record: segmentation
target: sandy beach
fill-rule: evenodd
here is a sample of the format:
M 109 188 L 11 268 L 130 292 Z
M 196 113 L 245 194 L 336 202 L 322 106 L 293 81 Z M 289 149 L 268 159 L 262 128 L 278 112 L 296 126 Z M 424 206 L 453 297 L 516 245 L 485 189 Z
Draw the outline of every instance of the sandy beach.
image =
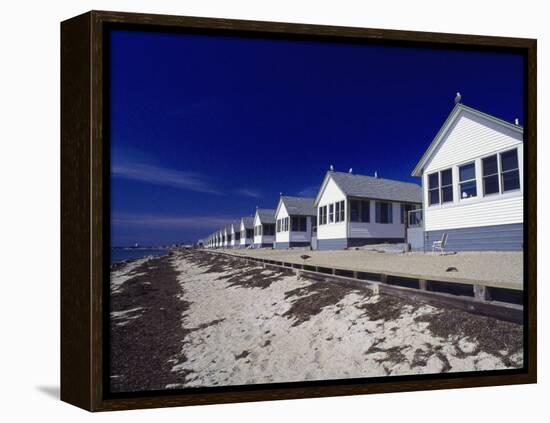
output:
M 285 382 L 501 369 L 522 367 L 522 326 L 460 311 L 440 308 L 383 295 L 375 295 L 373 291 L 300 278 L 290 272 L 268 270 L 260 266 L 246 265 L 230 257 L 190 250 L 179 252 L 168 257 L 141 259 L 114 269 L 111 274 L 111 388 L 113 392 Z

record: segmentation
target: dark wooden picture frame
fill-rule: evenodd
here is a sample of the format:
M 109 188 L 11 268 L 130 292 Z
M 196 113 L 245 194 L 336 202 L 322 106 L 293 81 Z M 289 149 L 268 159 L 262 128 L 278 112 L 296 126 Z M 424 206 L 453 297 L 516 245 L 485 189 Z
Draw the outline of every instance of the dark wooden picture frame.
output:
M 86 410 L 95 411 L 300 398 L 517 384 L 535 383 L 537 371 L 536 308 L 536 115 L 536 40 L 510 38 L 279 23 L 143 14 L 92 11 L 63 22 L 61 26 L 61 399 Z M 109 203 L 104 191 L 109 175 L 109 162 L 104 150 L 104 134 L 108 129 L 105 117 L 104 55 L 105 51 L 104 31 L 110 24 L 130 27 L 188 29 L 228 33 L 246 33 L 303 37 L 354 42 L 381 41 L 386 43 L 426 46 L 456 46 L 479 49 L 504 49 L 522 53 L 526 62 L 525 90 L 526 94 L 525 150 L 524 159 L 528 167 L 524 200 L 525 261 L 524 312 L 525 356 L 523 369 L 510 372 L 489 372 L 449 375 L 433 375 L 383 378 L 315 383 L 297 383 L 218 390 L 144 396 L 134 395 L 111 397 L 104 395 L 104 366 L 105 358 L 103 306 L 106 296 L 104 288 L 105 273 L 104 252 L 108 247 L 104 235 Z

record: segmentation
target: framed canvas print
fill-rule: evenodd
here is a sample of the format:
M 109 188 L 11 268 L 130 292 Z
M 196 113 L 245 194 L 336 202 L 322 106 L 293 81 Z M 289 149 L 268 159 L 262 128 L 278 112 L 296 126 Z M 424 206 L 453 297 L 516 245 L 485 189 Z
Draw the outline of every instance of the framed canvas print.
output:
M 61 23 L 61 271 L 61 398 L 65 401 L 91 411 L 530 383 L 536 382 L 536 40 L 525 39 L 92 11 Z

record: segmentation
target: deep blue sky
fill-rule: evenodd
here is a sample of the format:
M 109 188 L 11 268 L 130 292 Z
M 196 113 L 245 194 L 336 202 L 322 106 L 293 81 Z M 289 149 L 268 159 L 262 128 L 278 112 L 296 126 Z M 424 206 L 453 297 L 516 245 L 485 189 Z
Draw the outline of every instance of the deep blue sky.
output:
M 337 170 L 372 175 L 376 169 L 381 177 L 419 182 L 409 174 L 452 108 L 456 91 L 460 91 L 465 104 L 509 121 L 517 117 L 523 125 L 523 62 L 521 56 L 508 53 L 477 52 L 261 39 L 120 31 L 111 33 L 111 181 L 112 245 L 188 242 L 208 234 L 229 220 L 253 213 L 257 205 L 266 208 L 275 207 L 280 194 L 314 196 L 330 164 Z

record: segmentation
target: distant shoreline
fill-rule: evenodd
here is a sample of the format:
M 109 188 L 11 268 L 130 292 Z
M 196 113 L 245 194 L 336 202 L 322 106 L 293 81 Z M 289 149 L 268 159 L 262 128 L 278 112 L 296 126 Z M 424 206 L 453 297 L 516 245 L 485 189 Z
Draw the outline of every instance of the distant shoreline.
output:
M 126 263 L 150 256 L 158 257 L 168 255 L 171 249 L 165 248 L 117 248 L 115 247 L 111 249 L 110 264 L 111 268 L 116 267 L 121 264 Z

